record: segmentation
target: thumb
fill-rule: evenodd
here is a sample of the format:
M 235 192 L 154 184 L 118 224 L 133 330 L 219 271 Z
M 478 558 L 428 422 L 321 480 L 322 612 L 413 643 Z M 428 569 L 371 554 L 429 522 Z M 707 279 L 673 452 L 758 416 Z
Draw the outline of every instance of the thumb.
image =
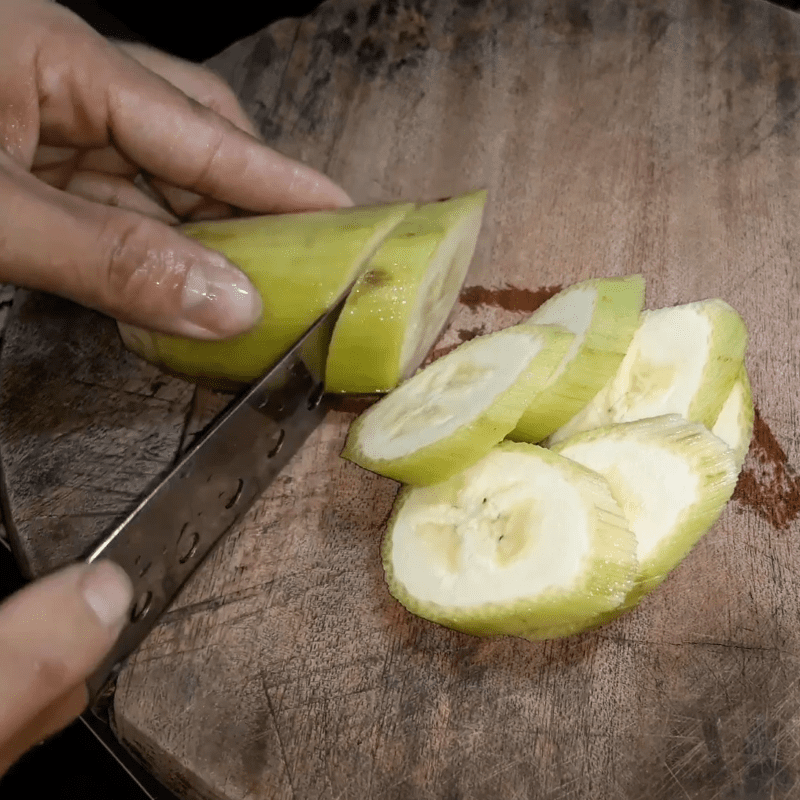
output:
M 54 189 L 3 158 L 0 152 L 0 194 L 8 211 L 0 219 L 0 281 L 57 294 L 125 322 L 165 333 L 204 339 L 226 338 L 249 330 L 261 316 L 261 297 L 243 273 L 221 255 L 180 234 L 178 230 L 149 217 L 130 211 L 103 205 Z
M 86 703 L 85 681 L 111 648 L 119 634 L 132 602 L 132 586 L 128 577 L 120 567 L 108 560 L 90 565 L 76 564 L 36 581 L 7 599 L 0 607 L 0 769 L 20 754 L 12 751 L 16 742 L 29 739 L 37 726 L 46 735 L 54 730 L 52 715 L 68 717 L 57 721 L 63 725 L 83 710 Z

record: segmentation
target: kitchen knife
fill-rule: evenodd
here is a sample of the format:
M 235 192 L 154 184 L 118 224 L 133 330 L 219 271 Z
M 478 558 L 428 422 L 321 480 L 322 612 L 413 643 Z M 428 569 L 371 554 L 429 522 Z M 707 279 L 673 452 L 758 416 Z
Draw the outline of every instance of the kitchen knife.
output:
M 215 545 L 239 521 L 290 460 L 328 412 L 323 397 L 325 364 L 334 326 L 352 288 L 352 284 L 267 373 L 227 407 L 198 442 L 180 460 L 170 472 L 123 521 L 94 546 L 85 559 L 89 563 L 108 558 L 123 567 L 134 585 L 134 602 L 129 617 L 111 652 L 88 681 L 91 705 L 95 705 L 110 694 L 114 680 L 126 658 L 140 645 L 180 590 Z

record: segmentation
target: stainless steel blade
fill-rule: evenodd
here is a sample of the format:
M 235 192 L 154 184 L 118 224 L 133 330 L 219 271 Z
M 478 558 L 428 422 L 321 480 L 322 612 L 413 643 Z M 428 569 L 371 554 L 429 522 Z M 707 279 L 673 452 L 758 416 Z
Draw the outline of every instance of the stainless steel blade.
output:
M 127 657 L 141 644 L 183 585 L 217 543 L 237 523 L 308 438 L 327 413 L 323 402 L 324 368 L 334 326 L 349 293 L 351 285 L 324 316 L 319 319 L 278 364 L 224 411 L 205 435 L 121 524 L 109 533 L 87 556 L 88 563 L 108 558 L 124 568 L 134 584 L 135 601 L 129 618 L 112 651 L 88 682 L 92 703 L 106 690 Z

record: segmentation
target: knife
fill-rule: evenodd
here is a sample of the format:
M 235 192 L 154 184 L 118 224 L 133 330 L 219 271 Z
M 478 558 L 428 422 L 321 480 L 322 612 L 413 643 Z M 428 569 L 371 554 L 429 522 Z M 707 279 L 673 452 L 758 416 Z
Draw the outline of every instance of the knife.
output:
M 268 372 L 228 406 L 167 475 L 122 522 L 95 544 L 84 560 L 89 563 L 108 558 L 124 568 L 134 586 L 134 599 L 129 617 L 110 653 L 87 681 L 92 709 L 102 718 L 105 713 L 96 711 L 112 693 L 115 679 L 126 659 L 138 648 L 192 574 L 221 539 L 241 520 L 257 498 L 264 492 L 323 419 L 328 410 L 324 401 L 324 369 L 334 327 L 352 287 L 353 283 Z

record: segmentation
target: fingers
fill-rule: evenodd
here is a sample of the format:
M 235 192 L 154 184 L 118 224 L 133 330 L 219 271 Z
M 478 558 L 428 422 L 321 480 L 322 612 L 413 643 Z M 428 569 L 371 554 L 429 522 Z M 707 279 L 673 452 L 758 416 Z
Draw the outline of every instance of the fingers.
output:
M 142 44 L 118 43 L 118 47 L 153 72 L 166 80 L 189 97 L 228 120 L 238 128 L 256 138 L 260 138 L 255 127 L 247 116 L 230 87 L 220 78 L 209 70 L 198 65 L 172 56 Z M 187 220 L 219 219 L 231 216 L 234 210 L 230 205 L 172 185 L 160 180 L 152 180 L 152 184 L 179 218 Z
M 133 184 L 130 180 L 94 172 L 83 171 L 74 173 L 65 186 L 65 191 L 92 201 L 133 211 L 156 219 L 169 225 L 176 224 L 179 220 Z
M 73 148 L 57 147 L 45 147 L 38 148 L 31 168 L 38 178 L 58 188 L 62 188 L 68 183 L 71 176 L 75 171 L 81 159 L 81 153 Z
M 36 177 L 52 186 L 92 201 L 123 208 L 152 217 L 168 224 L 176 224 L 180 219 L 165 208 L 166 201 L 158 194 L 139 176 L 137 168 L 125 160 L 111 147 L 83 154 L 73 148 L 45 147 L 38 148 L 31 171 Z
M 262 212 L 295 211 L 350 205 L 352 201 L 343 191 L 319 172 L 277 153 L 214 112 L 178 93 L 166 83 L 147 82 L 147 87 L 121 80 L 109 102 L 108 123 L 119 148 L 156 178 L 243 209 Z M 151 110 L 153 124 L 135 135 L 137 121 L 144 113 L 144 102 Z
M 91 565 L 80 564 L 71 566 L 31 584 L 0 605 L 0 674 L 4 688 L 0 696 L 0 754 L 29 745 L 30 736 L 38 736 L 40 731 L 52 732 L 85 706 L 86 695 L 80 696 L 80 688 L 114 643 L 129 611 L 132 599 L 132 584 L 121 568 L 107 561 Z
M 191 98 L 228 120 L 241 130 L 257 138 L 259 134 L 255 127 L 244 111 L 232 90 L 222 79 L 208 69 L 141 44 L 125 43 L 117 43 L 118 47 L 152 72 L 160 76 Z
M 224 117 L 191 98 L 120 49 L 113 46 L 81 25 L 65 19 L 62 25 L 44 33 L 38 42 L 35 64 L 38 74 L 42 144 L 101 148 L 113 143 L 122 155 L 158 179 L 234 206 L 257 212 L 298 211 L 352 204 L 345 192 L 319 172 L 274 151 Z
M 249 330 L 261 316 L 261 297 L 243 274 L 222 256 L 159 221 L 123 209 L 105 206 L 60 192 L 7 162 L 5 171 L 0 156 L 0 193 L 9 211 L 0 220 L 0 275 L 5 282 L 55 293 L 129 323 L 154 330 L 204 339 L 225 338 Z

